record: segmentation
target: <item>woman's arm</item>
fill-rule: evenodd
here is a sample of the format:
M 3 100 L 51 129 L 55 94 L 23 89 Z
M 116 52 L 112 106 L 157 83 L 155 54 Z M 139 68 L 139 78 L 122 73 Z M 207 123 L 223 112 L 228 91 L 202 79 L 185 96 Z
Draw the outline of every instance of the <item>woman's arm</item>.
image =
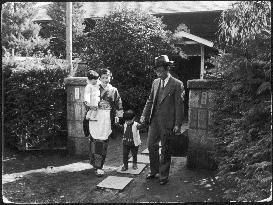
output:
M 122 102 L 121 98 L 117 89 L 116 88 L 115 95 L 114 103 L 116 114 L 115 112 L 115 117 L 121 118 L 122 116 L 123 118 L 123 109 Z

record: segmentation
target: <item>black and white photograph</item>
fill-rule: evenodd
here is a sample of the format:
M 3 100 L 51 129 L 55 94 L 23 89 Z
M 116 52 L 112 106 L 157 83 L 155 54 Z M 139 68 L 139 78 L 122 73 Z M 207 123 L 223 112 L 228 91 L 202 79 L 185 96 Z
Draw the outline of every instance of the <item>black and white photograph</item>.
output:
M 128 1 L 30 2 L 1 2 L 1 37 L 2 65 L 1 79 L 2 135 L 2 202 L 6 204 L 107 203 L 193 203 L 272 202 L 272 113 L 271 64 L 271 1 Z

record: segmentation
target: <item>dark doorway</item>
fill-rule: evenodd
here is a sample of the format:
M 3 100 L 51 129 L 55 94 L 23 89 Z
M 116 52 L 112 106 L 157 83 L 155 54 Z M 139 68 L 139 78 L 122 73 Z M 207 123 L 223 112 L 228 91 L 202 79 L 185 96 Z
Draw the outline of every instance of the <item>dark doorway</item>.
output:
M 199 56 L 188 56 L 188 58 L 186 59 L 181 58 L 180 56 L 175 56 L 177 57 L 174 57 L 170 60 L 174 60 L 174 66 L 171 73 L 172 73 L 172 75 L 182 81 L 185 89 L 184 108 L 184 114 L 185 120 L 188 120 L 189 100 L 189 91 L 187 87 L 187 81 L 190 80 L 195 79 L 199 79 L 200 77 L 200 73 L 201 57 Z

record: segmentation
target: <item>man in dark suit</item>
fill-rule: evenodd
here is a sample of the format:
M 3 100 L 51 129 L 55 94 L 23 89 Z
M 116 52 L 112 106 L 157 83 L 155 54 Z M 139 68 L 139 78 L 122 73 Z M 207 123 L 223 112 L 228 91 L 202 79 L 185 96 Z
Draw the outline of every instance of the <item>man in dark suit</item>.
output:
M 170 66 L 173 62 L 169 60 L 167 55 L 161 55 L 155 59 L 155 72 L 159 78 L 158 78 L 153 81 L 150 95 L 147 101 L 140 120 L 143 123 L 149 125 L 148 138 L 148 145 L 150 164 L 150 172 L 146 178 L 148 179 L 159 178 L 161 185 L 167 184 L 168 180 L 171 161 L 170 146 L 170 141 L 168 137 L 171 133 L 179 134 L 180 133 L 183 117 L 184 108 L 183 104 L 184 90 L 183 83 L 179 80 L 171 76 L 169 72 Z M 162 148 L 161 151 L 161 155 L 159 158 L 159 141 L 161 141 Z

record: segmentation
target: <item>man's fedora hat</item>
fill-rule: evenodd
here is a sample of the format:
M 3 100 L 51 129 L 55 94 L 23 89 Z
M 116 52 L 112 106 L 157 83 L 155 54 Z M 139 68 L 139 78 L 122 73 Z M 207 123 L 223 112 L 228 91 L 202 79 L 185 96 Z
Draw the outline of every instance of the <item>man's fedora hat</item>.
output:
M 167 55 L 162 55 L 160 56 L 155 58 L 155 68 L 159 67 L 160 66 L 164 66 L 173 64 L 173 61 L 169 61 L 169 59 Z

